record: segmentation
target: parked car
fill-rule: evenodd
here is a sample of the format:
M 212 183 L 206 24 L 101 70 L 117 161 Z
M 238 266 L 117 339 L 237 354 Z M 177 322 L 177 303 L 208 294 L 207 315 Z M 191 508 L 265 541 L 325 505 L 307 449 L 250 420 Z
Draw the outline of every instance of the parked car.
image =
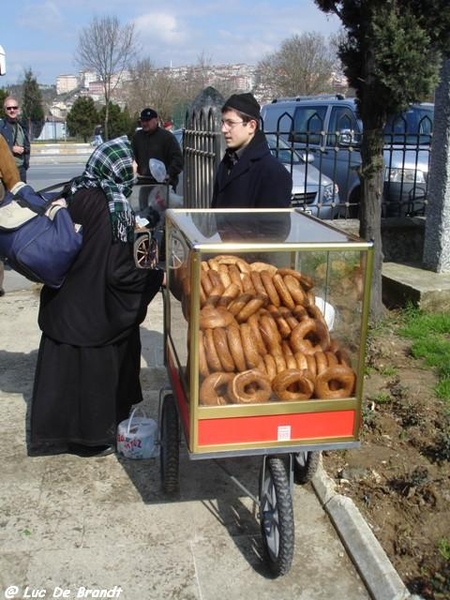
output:
M 342 207 L 338 206 L 340 202 L 338 186 L 327 176 L 320 173 L 316 167 L 307 161 L 285 141 L 280 137 L 274 134 L 265 134 L 271 151 L 284 165 L 291 174 L 293 179 L 292 199 L 291 203 L 293 207 L 299 208 L 307 213 L 322 219 L 332 219 L 342 215 Z M 183 145 L 183 129 L 173 130 L 173 133 L 182 147 Z M 182 173 L 177 189 L 177 193 L 182 193 L 183 188 Z
M 305 152 L 311 157 L 315 166 L 338 184 L 341 200 L 357 208 L 360 201 L 361 189 L 358 171 L 361 164 L 360 144 L 362 133 L 362 124 L 356 113 L 355 98 L 347 99 L 340 95 L 320 95 L 316 96 L 274 100 L 271 104 L 264 105 L 261 111 L 262 125 L 265 132 L 277 134 L 299 151 Z M 385 129 L 383 215 L 388 216 L 423 214 L 427 189 L 429 163 L 434 112 L 434 105 L 430 103 L 413 104 L 402 114 L 390 119 Z

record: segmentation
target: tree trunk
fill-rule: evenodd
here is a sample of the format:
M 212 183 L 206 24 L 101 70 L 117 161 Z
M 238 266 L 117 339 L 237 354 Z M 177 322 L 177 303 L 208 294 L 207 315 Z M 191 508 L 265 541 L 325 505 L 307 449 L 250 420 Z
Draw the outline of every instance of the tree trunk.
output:
M 382 273 L 383 257 L 381 231 L 381 213 L 383 186 L 383 131 L 386 118 L 385 110 L 378 100 L 376 86 L 373 77 L 374 52 L 369 47 L 366 51 L 366 60 L 364 65 L 365 73 L 363 88 L 363 101 L 361 105 L 361 117 L 363 124 L 363 136 L 361 148 L 362 161 L 360 174 L 361 182 L 360 237 L 374 242 L 374 255 L 371 296 L 370 320 L 373 325 L 383 317 L 385 310 L 382 298 Z
M 374 324 L 383 317 L 385 311 L 382 299 L 382 271 L 383 257 L 381 231 L 381 212 L 383 169 L 383 145 L 379 130 L 370 128 L 370 123 L 365 122 L 363 140 L 361 149 L 362 161 L 361 171 L 362 187 L 362 198 L 360 214 L 360 237 L 374 243 L 374 257 L 372 281 L 370 319 Z

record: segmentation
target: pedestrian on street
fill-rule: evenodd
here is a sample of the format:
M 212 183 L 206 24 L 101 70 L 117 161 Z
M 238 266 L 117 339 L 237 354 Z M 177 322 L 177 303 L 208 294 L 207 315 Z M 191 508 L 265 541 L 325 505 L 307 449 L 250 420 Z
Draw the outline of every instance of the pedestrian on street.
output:
M 102 132 L 102 126 L 99 124 L 95 127 L 94 132 L 94 142 L 93 144 L 95 147 L 103 143 Z
M 137 130 L 132 139 L 132 145 L 134 154 L 138 167 L 138 176 L 152 178 L 149 163 L 151 157 L 164 163 L 167 173 L 167 181 L 175 193 L 177 188 L 179 174 L 183 169 L 183 155 L 180 147 L 174 135 L 169 131 L 159 126 L 158 115 L 156 111 L 150 108 L 146 108 L 141 111 L 140 117 L 141 129 Z
M 165 280 L 164 271 L 139 269 L 135 265 L 133 251 L 135 217 L 127 198 L 131 195 L 135 172 L 131 146 L 127 137 L 123 136 L 104 143 L 93 151 L 81 176 L 73 180 L 66 198 L 73 221 L 82 225 L 83 246 L 60 289 L 42 287 L 38 320 L 42 333 L 37 362 L 31 410 L 30 454 L 42 454 L 68 452 L 86 456 L 110 454 L 114 451 L 117 425 L 128 416 L 131 406 L 143 400 L 139 376 L 141 347 L 139 326 L 145 318 L 148 306 Z
M 30 151 L 30 143 L 27 128 L 24 123 L 20 121 L 19 117 L 20 111 L 19 104 L 17 100 L 11 96 L 7 96 L 4 101 L 3 108 L 5 117 L 0 120 L 0 133 L 5 139 L 13 155 L 20 174 L 21 181 L 26 183 L 27 179 L 27 171 L 29 167 Z
M 251 93 L 231 95 L 222 108 L 222 130 L 227 148 L 215 178 L 211 208 L 289 208 L 291 203 L 292 177 L 280 161 L 271 154 L 265 135 L 260 129 L 260 105 Z
M 0 135 L 0 206 L 7 191 L 12 189 L 16 183 L 20 182 L 20 175 L 13 156 L 5 139 Z M 5 291 L 3 286 L 4 278 L 4 262 L 0 259 L 0 297 L 4 295 Z

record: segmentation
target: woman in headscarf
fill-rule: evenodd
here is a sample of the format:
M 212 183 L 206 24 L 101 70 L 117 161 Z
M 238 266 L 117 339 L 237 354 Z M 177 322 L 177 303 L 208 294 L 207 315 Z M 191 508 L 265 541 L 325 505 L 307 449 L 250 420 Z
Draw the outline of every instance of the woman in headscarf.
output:
M 131 194 L 134 175 L 132 150 L 127 137 L 123 136 L 99 145 L 88 160 L 83 175 L 73 180 L 67 199 L 73 221 L 82 225 L 83 246 L 61 288 L 54 289 L 43 286 L 38 319 L 42 334 L 37 363 L 31 411 L 30 453 L 71 452 L 82 455 L 104 455 L 113 452 L 117 425 L 128 416 L 131 406 L 143 400 L 139 377 L 141 348 L 139 326 L 146 316 L 147 307 L 163 283 L 164 273 L 160 270 L 144 270 L 136 268 L 133 255 L 135 216 L 127 199 Z

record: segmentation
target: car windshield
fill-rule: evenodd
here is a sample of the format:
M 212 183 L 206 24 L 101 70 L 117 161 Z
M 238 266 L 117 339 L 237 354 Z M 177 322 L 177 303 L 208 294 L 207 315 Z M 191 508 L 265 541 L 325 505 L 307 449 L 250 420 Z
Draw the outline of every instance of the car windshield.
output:
M 401 114 L 389 119 L 384 131 L 384 138 L 386 143 L 391 144 L 430 144 L 432 133 L 434 112 L 432 106 L 411 106 L 408 110 Z
M 296 164 L 303 164 L 304 162 L 299 154 L 288 145 L 284 140 L 277 136 L 272 134 L 266 134 L 266 137 L 271 153 L 279 159 L 283 164 L 287 164 L 291 165 Z

